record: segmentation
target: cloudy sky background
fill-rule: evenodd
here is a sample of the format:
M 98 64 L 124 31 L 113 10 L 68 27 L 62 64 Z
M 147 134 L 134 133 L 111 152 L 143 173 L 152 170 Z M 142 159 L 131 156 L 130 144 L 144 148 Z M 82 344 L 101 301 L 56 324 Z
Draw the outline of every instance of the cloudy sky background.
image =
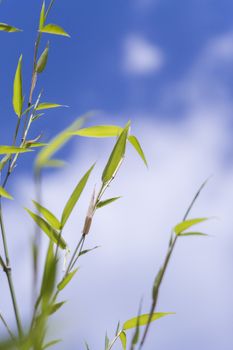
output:
M 123 195 L 119 201 L 97 212 L 86 247 L 101 245 L 99 249 L 80 260 L 80 270 L 72 284 L 64 293 L 64 299 L 69 301 L 65 306 L 63 316 L 54 317 L 51 334 L 57 330 L 65 342 L 58 349 L 82 348 L 84 339 L 88 341 L 91 349 L 103 349 L 105 331 L 112 336 L 118 320 L 124 321 L 137 314 L 139 300 L 143 296 L 143 311 L 147 313 L 150 303 L 152 281 L 165 255 L 170 230 L 182 217 L 192 197 L 205 178 L 213 175 L 192 213 L 192 217 L 208 216 L 214 218 L 199 227 L 211 236 L 207 238 L 186 238 L 179 241 L 161 291 L 158 310 L 176 312 L 175 316 L 167 317 L 153 324 L 145 349 L 193 349 L 231 350 L 233 345 L 232 328 L 233 315 L 232 292 L 232 245 L 232 202 L 233 194 L 232 137 L 233 105 L 232 101 L 233 31 L 231 13 L 233 5 L 230 1 L 166 1 L 140 0 L 118 1 L 116 5 L 105 0 L 96 3 L 92 1 L 58 0 L 51 15 L 51 22 L 61 24 L 71 35 L 71 39 L 50 37 L 51 51 L 46 73 L 41 76 L 37 91 L 45 85 L 44 100 L 67 104 L 71 108 L 52 112 L 36 123 L 31 134 L 32 138 L 42 130 L 46 141 L 87 110 L 101 110 L 97 117 L 90 120 L 89 124 L 106 123 L 123 125 L 130 118 L 132 122 L 132 132 L 139 137 L 149 161 L 148 171 L 129 145 L 126 159 L 119 174 L 109 190 L 108 196 Z M 73 214 L 65 232 L 66 239 L 73 249 L 80 234 L 84 217 L 94 185 L 100 186 L 101 172 L 113 144 L 114 140 L 85 140 L 76 138 L 60 155 L 69 162 L 65 169 L 45 174 L 44 180 L 44 204 L 60 216 L 63 204 L 79 179 L 96 159 L 98 163 L 83 197 Z M 1 144 L 9 144 L 15 123 L 11 102 L 12 81 L 19 54 L 24 52 L 24 79 L 26 92 L 30 75 L 34 33 L 40 2 L 5 0 L 0 7 L 1 21 L 26 29 L 23 33 L 9 35 L 1 33 L 2 53 L 0 57 L 1 90 L 0 95 Z M 28 252 L 34 224 L 22 209 L 34 198 L 34 187 L 31 174 L 33 157 L 26 155 L 17 169 L 18 180 L 10 182 L 9 189 L 15 198 L 14 204 L 5 203 L 6 226 L 9 233 L 11 255 L 17 254 L 17 260 L 13 261 L 13 271 L 18 290 L 18 295 L 26 321 L 30 312 L 30 256 Z M 4 299 L 0 304 L 1 309 L 10 321 L 11 305 L 5 302 L 7 292 L 4 288 Z

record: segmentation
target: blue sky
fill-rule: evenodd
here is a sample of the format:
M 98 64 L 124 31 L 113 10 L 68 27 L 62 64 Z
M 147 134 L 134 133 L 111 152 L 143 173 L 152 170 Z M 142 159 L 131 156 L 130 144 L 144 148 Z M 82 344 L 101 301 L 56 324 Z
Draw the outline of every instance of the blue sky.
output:
M 90 110 L 102 110 L 90 123 L 124 124 L 128 119 L 132 120 L 132 128 L 142 142 L 149 161 L 148 172 L 130 149 L 121 174 L 110 190 L 111 196 L 123 194 L 122 202 L 97 214 L 88 246 L 101 245 L 100 250 L 81 262 L 81 269 L 74 288 L 67 291 L 63 298 L 71 299 L 65 308 L 66 330 L 61 331 L 64 342 L 60 349 L 82 346 L 84 339 L 88 340 L 92 350 L 102 348 L 106 327 L 110 335 L 119 319 L 124 320 L 136 314 L 140 297 L 144 295 L 144 312 L 149 308 L 151 283 L 165 253 L 169 231 L 180 219 L 192 196 L 202 181 L 212 173 L 214 176 L 194 211 L 194 216 L 218 217 L 203 227 L 213 237 L 206 241 L 190 239 L 180 243 L 165 281 L 159 305 L 160 311 L 175 311 L 176 315 L 157 323 L 152 330 L 145 350 L 163 349 L 193 349 L 231 350 L 233 345 L 231 325 L 233 320 L 232 291 L 232 208 L 233 188 L 232 184 L 233 60 L 233 44 L 232 1 L 196 0 L 119 0 L 115 2 L 104 0 L 57 0 L 48 22 L 60 24 L 72 37 L 67 38 L 44 35 L 42 47 L 50 40 L 50 53 L 46 70 L 40 77 L 37 92 L 44 88 L 43 101 L 67 104 L 69 108 L 50 111 L 35 124 L 31 133 L 32 139 L 43 130 L 46 142 L 80 115 Z M 11 103 L 13 78 L 18 58 L 23 52 L 23 70 L 24 92 L 28 93 L 34 43 L 41 1 L 18 0 L 3 0 L 0 6 L 0 21 L 24 29 L 22 33 L 9 34 L 0 32 L 1 49 L 0 64 L 0 144 L 10 144 L 16 120 Z M 80 177 L 93 161 L 98 161 L 96 172 L 79 207 L 75 212 L 66 235 L 71 247 L 75 246 L 77 230 L 81 230 L 82 222 L 77 219 L 85 214 L 88 201 L 111 147 L 111 141 L 78 140 L 70 143 L 60 155 L 70 162 L 64 170 L 47 174 L 44 179 L 44 202 L 59 215 L 63 203 Z M 31 175 L 33 156 L 26 155 L 17 168 L 18 180 L 9 187 L 16 199 L 14 204 L 6 204 L 7 226 L 12 233 L 10 240 L 12 253 L 23 252 L 23 257 L 14 267 L 20 302 L 25 304 L 27 290 L 19 277 L 24 270 L 30 277 L 30 258 L 25 247 L 29 247 L 32 225 L 22 208 L 30 205 L 34 189 Z M 55 330 L 64 323 L 64 318 L 53 319 Z M 16 242 L 14 235 L 16 228 L 22 238 Z M 7 314 L 10 308 L 8 303 L 0 306 Z M 29 310 L 24 315 L 27 320 Z

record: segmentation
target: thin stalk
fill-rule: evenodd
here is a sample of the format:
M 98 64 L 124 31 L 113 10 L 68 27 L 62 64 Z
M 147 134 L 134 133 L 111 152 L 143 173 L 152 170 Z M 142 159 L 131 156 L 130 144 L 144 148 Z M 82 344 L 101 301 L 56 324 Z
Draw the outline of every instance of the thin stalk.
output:
M 76 263 L 78 259 L 82 252 L 85 241 L 85 235 L 84 237 L 81 244 L 79 252 L 77 255 L 77 256 L 73 262 L 70 268 L 70 270 L 72 270 Z
M 10 329 L 6 321 L 1 313 L 0 314 L 0 318 L 6 329 L 8 333 L 12 339 L 13 340 L 15 340 L 15 337 L 13 333 Z
M 72 256 L 67 268 L 65 272 L 64 277 L 67 276 L 70 271 L 72 265 L 77 253 L 79 249 L 82 244 L 82 243 L 85 239 L 85 235 L 82 235 L 81 238 L 78 243 Z

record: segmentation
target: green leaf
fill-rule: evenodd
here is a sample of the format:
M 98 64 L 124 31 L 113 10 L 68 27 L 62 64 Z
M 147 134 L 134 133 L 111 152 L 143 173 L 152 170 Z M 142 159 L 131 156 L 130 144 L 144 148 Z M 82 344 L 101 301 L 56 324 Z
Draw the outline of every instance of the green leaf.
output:
M 0 197 L 5 197 L 3 198 L 11 199 L 12 201 L 13 198 L 4 188 L 0 186 Z
M 127 344 L 127 340 L 126 333 L 123 331 L 122 331 L 119 336 L 122 346 L 123 350 L 126 350 Z
M 146 166 L 148 167 L 148 165 L 145 155 L 139 142 L 137 138 L 133 135 L 129 135 L 128 138 L 129 141 L 135 149 L 143 161 Z
M 52 296 L 54 289 L 56 277 L 56 260 L 54 255 L 53 246 L 53 242 L 51 241 L 50 240 L 49 244 L 46 257 L 43 276 L 40 297 L 41 295 L 42 305 L 43 309 L 47 308 L 49 302 Z
M 109 348 L 109 346 L 110 342 L 107 334 L 106 332 L 105 339 L 105 350 L 108 350 Z
M 43 1 L 41 10 L 40 15 L 39 26 L 39 30 L 43 28 L 44 27 L 45 19 L 45 1 Z
M 44 147 L 48 145 L 47 143 L 43 143 L 26 141 L 26 147 L 35 148 Z
M 205 221 L 209 219 L 207 218 L 198 218 L 194 219 L 186 220 L 176 225 L 173 230 L 177 234 L 175 235 L 179 235 L 184 232 L 184 231 L 197 224 Z
M 67 107 L 69 106 L 54 103 L 50 103 L 44 102 L 45 103 L 40 103 L 37 107 L 36 109 L 37 111 L 47 109 L 49 109 L 61 107 Z
M 49 44 L 47 44 L 46 48 L 45 48 L 37 62 L 36 67 L 35 69 L 37 73 L 42 73 L 44 70 L 46 66 L 48 58 L 49 48 Z M 38 110 L 38 107 L 35 109 Z
M 12 146 L 8 146 L 2 145 L 4 146 L 0 146 L 0 154 L 13 154 L 22 153 L 31 152 L 32 150 L 25 148 L 18 147 Z
M 98 202 L 97 207 L 97 208 L 101 208 L 115 201 L 120 198 L 121 198 L 120 196 L 118 197 L 116 197 L 105 200 Z
M 60 248 L 65 249 L 67 248 L 67 245 L 63 237 L 60 237 L 59 233 L 48 224 L 50 223 L 47 222 L 42 218 L 36 214 L 30 211 L 29 209 L 25 208 L 25 209 L 37 224 L 47 235 L 54 243 L 58 244 L 59 241 L 59 244 Z
M 19 59 L 16 71 L 14 80 L 13 93 L 13 104 L 14 110 L 17 116 L 20 118 L 22 114 L 23 102 L 22 80 L 22 54 Z
M 81 253 L 79 253 L 79 256 L 85 255 L 86 254 L 100 247 L 101 246 L 96 246 L 93 248 L 81 251 Z
M 49 342 L 45 345 L 43 346 L 42 350 L 44 350 L 61 342 L 63 340 L 61 339 L 56 339 L 58 340 L 54 340 Z
M 61 223 L 61 227 L 65 227 L 64 226 L 68 219 L 73 209 L 81 195 L 84 189 L 90 175 L 93 169 L 95 164 L 91 166 L 91 167 L 82 178 L 77 185 L 74 190 L 66 204 L 62 214 Z
M 117 126 L 111 125 L 97 125 L 99 126 L 94 126 L 86 128 L 81 129 L 72 133 L 72 135 L 82 136 L 84 137 L 101 138 L 110 137 L 119 136 L 123 129 L 123 128 Z
M 32 202 L 33 202 L 37 209 L 44 217 L 52 227 L 58 230 L 60 230 L 60 226 L 61 226 L 59 221 L 53 213 L 41 205 L 37 202 L 33 200 Z
M 57 288 L 59 291 L 63 290 L 66 286 L 72 279 L 78 270 L 78 268 L 75 269 L 75 270 L 67 274 L 57 286 Z
M 45 25 L 42 29 L 41 27 L 40 32 L 45 33 L 51 34 L 60 35 L 68 37 L 70 37 L 70 35 L 61 27 L 55 24 L 49 24 Z
M 179 234 L 179 236 L 183 236 L 181 237 L 186 236 L 209 236 L 207 234 L 199 232 L 187 232 Z
M 55 137 L 46 147 L 44 147 L 38 155 L 35 165 L 37 170 L 40 170 L 44 165 L 48 166 L 48 163 L 50 159 L 63 145 L 69 141 L 72 136 L 70 133 L 75 130 L 79 129 L 83 124 L 85 120 L 85 117 L 81 117 L 83 118 L 78 118 L 74 123 L 62 132 Z
M 142 326 L 146 325 L 149 321 L 149 314 L 144 314 L 137 317 L 135 317 L 126 321 L 123 326 L 123 330 L 125 330 L 137 327 L 137 323 L 139 323 L 139 326 Z M 151 321 L 152 322 L 165 316 L 170 315 L 175 313 L 160 313 L 156 312 L 158 313 L 153 313 Z
M 110 181 L 114 177 L 118 170 L 123 160 L 125 152 L 126 144 L 127 139 L 130 125 L 129 121 L 126 126 L 121 133 L 115 145 L 104 170 L 102 175 L 102 179 L 103 183 L 106 183 Z
M 66 302 L 67 301 L 62 301 L 64 302 L 60 302 L 52 305 L 50 311 L 50 315 L 51 315 L 58 311 Z
M 0 23 L 0 31 L 11 32 L 18 32 L 22 31 L 22 30 L 10 25 L 4 23 Z
M 9 154 L 7 155 L 6 155 L 1 159 L 0 164 L 0 171 L 4 168 L 7 163 L 11 158 L 11 155 Z

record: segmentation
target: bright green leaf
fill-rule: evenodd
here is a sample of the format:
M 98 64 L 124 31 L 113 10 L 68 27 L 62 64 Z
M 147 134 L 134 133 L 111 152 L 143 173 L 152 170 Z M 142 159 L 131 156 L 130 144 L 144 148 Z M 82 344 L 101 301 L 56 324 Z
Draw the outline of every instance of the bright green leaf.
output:
M 62 301 L 64 302 L 60 302 L 52 305 L 50 311 L 50 315 L 51 315 L 58 311 L 66 302 L 67 301 Z
M 150 315 L 148 314 L 144 314 L 137 317 L 136 317 L 126 321 L 123 326 L 123 330 L 125 330 L 137 327 L 137 323 L 139 323 L 139 326 L 143 326 L 147 324 L 148 324 Z M 173 314 L 174 313 L 160 313 L 156 312 L 158 313 L 153 313 L 151 320 L 151 322 L 152 322 L 165 316 Z
M 207 234 L 199 232 L 187 232 L 179 234 L 179 236 L 183 236 L 181 237 L 186 236 L 209 236 Z
M 0 186 L 0 197 L 4 197 L 8 199 L 11 199 L 12 201 L 13 198 L 4 188 Z
M 41 10 L 40 15 L 39 25 L 39 29 L 42 29 L 44 27 L 45 19 L 45 1 L 43 1 Z
M 81 195 L 84 189 L 90 175 L 90 174 L 94 167 L 94 165 L 91 166 L 91 167 L 82 178 L 77 185 L 74 190 L 66 204 L 62 214 L 61 225 L 63 228 L 67 221 L 73 209 Z
M 120 338 L 123 350 L 126 350 L 127 344 L 127 340 L 126 333 L 123 331 L 122 331 L 119 336 L 119 338 Z
M 98 202 L 97 207 L 97 208 L 101 208 L 115 201 L 120 198 L 122 197 L 115 197 L 113 198 L 112 198 Z
M 145 164 L 147 167 L 148 165 L 145 155 L 139 142 L 137 138 L 133 135 L 129 135 L 128 138 L 129 141 L 135 149 Z
M 60 35 L 68 37 L 70 37 L 70 35 L 61 27 L 55 24 L 49 24 L 45 25 L 42 29 L 41 27 L 40 32 L 45 33 L 51 34 Z
M 199 218 L 195 219 L 192 219 L 186 220 L 176 225 L 173 230 L 176 234 L 177 235 L 178 235 L 184 232 L 184 231 L 197 224 L 205 221 L 209 219 L 207 218 Z
M 45 345 L 43 346 L 42 350 L 44 350 L 61 342 L 63 340 L 61 339 L 56 339 L 58 340 L 54 340 L 50 342 L 49 342 Z
M 123 128 L 117 126 L 111 125 L 97 125 L 99 126 L 94 126 L 86 128 L 81 129 L 72 133 L 72 135 L 74 135 L 86 137 L 99 138 L 110 137 L 119 136 L 123 129 Z
M 56 275 L 56 262 L 53 249 L 53 242 L 51 241 L 50 240 L 48 248 L 45 262 L 43 275 L 41 289 L 40 295 L 42 302 L 42 306 L 43 308 L 47 307 L 50 300 L 52 296 L 54 290 Z
M 65 249 L 67 248 L 67 245 L 63 237 L 60 237 L 59 233 L 54 229 L 42 218 L 36 214 L 30 211 L 29 209 L 25 208 L 26 210 L 33 219 L 37 224 L 48 236 L 54 243 L 58 244 L 59 241 L 59 244 L 60 248 Z
M 48 58 L 49 49 L 49 45 L 47 44 L 46 48 L 45 48 L 37 62 L 36 67 L 35 69 L 37 73 L 42 73 L 44 70 L 46 66 Z M 38 110 L 38 107 L 35 109 Z
M 50 103 L 44 102 L 45 103 L 40 103 L 37 107 L 36 109 L 37 111 L 47 109 L 49 109 L 61 107 L 67 107 L 69 106 L 54 103 Z
M 109 350 L 109 346 L 110 342 L 107 334 L 106 332 L 105 339 L 105 350 Z
M 22 30 L 10 25 L 4 23 L 0 23 L 0 31 L 11 32 L 18 32 L 22 31 Z
M 72 279 L 78 270 L 78 268 L 75 269 L 75 270 L 67 274 L 57 286 L 57 288 L 59 291 L 63 290 L 66 286 Z
M 19 59 L 16 71 L 14 80 L 13 93 L 13 104 L 14 110 L 17 116 L 20 118 L 22 114 L 23 102 L 22 80 L 22 54 Z
M 12 146 L 7 146 L 3 145 L 5 146 L 0 146 L 0 154 L 13 154 L 22 153 L 31 152 L 32 150 L 25 148 L 18 147 Z
M 106 166 L 104 170 L 102 175 L 102 179 L 103 183 L 106 183 L 110 181 L 114 177 L 122 162 L 124 157 L 126 145 L 130 124 L 130 121 L 123 130 L 120 135 L 117 141 L 109 158 Z
M 33 202 L 37 209 L 44 217 L 52 227 L 58 230 L 60 229 L 60 225 L 61 226 L 59 221 L 53 213 L 35 201 L 33 199 Z

